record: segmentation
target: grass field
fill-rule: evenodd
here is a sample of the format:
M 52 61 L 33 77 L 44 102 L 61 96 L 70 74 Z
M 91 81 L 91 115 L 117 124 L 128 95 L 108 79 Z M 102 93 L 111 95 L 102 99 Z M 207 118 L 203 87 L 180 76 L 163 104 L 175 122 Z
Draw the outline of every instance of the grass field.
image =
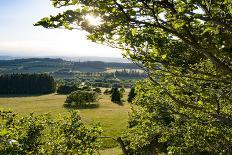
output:
M 111 136 L 115 137 L 120 136 L 125 129 L 127 125 L 128 113 L 130 111 L 130 107 L 127 102 L 122 106 L 115 104 L 110 101 L 110 96 L 105 95 L 101 95 L 99 100 L 100 106 L 94 109 L 80 109 L 80 115 L 85 123 L 90 124 L 100 122 L 102 126 L 103 130 L 103 136 Z M 0 96 L 0 108 L 6 109 L 10 109 L 17 113 L 21 115 L 25 115 L 33 112 L 36 114 L 49 113 L 53 116 L 60 115 L 58 114 L 65 115 L 68 113 L 68 109 L 64 108 L 63 106 L 66 96 L 64 95 L 48 94 L 50 95 L 34 96 Z M 120 150 L 117 143 L 109 139 L 103 139 L 102 150 L 99 154 L 119 154 Z M 128 92 L 126 92 L 124 96 L 125 101 L 128 93 Z

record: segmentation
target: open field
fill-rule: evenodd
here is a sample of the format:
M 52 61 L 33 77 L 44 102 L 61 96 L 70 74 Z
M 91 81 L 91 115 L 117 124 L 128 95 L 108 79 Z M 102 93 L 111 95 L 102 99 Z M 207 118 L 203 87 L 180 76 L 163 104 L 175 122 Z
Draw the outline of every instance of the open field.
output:
M 90 124 L 100 122 L 102 126 L 103 130 L 103 136 L 111 136 L 116 137 L 121 135 L 127 125 L 128 113 L 130 111 L 130 107 L 127 102 L 122 106 L 115 104 L 110 101 L 110 96 L 106 95 L 101 95 L 99 100 L 100 106 L 94 109 L 80 109 L 80 115 L 85 123 Z M 32 96 L 0 96 L 0 108 L 10 109 L 17 113 L 21 115 L 25 115 L 33 112 L 36 114 L 49 113 L 53 116 L 60 115 L 58 114 L 64 115 L 68 113 L 68 109 L 64 108 L 63 104 L 66 98 L 66 95 L 49 94 L 50 95 Z M 99 152 L 102 154 L 109 154 L 106 152 L 111 152 L 110 155 L 114 152 L 121 152 L 118 148 L 118 144 L 113 141 L 109 139 L 104 139 L 102 146 L 103 151 Z M 128 92 L 124 96 L 124 100 L 126 100 Z

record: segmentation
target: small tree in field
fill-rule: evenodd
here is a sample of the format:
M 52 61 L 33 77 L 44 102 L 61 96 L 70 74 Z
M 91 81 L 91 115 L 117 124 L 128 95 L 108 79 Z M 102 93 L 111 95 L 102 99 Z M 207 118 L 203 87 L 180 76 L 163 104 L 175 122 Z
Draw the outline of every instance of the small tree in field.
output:
M 130 104 L 134 98 L 136 94 L 135 92 L 135 88 L 133 87 L 132 87 L 128 95 L 128 100 L 127 100 Z
M 73 92 L 71 94 L 67 96 L 64 106 L 67 107 L 74 107 L 79 108 L 88 107 L 92 107 L 94 106 L 95 108 L 97 104 L 96 104 L 98 97 L 98 93 L 93 91 L 84 91 L 81 90 Z
M 72 92 L 77 90 L 78 89 L 76 85 L 60 85 L 57 90 L 57 93 L 60 94 L 70 94 Z
M 112 95 L 111 93 L 111 101 L 115 103 L 121 103 L 121 94 L 119 90 L 117 89 L 119 88 L 112 88 L 111 91 Z

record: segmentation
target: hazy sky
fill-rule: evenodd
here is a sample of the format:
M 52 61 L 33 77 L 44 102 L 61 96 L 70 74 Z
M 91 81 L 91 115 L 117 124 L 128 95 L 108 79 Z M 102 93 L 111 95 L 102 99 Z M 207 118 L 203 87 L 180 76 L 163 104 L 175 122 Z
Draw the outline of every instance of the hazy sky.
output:
M 121 57 L 120 51 L 115 49 L 93 43 L 90 41 L 86 40 L 86 36 L 84 32 L 75 30 L 71 31 L 67 30 L 55 29 L 47 29 L 40 27 L 34 27 L 33 24 L 38 21 L 42 18 L 51 14 L 55 14 L 58 10 L 54 8 L 51 4 L 50 0 L 0 0 L 0 55 L 7 55 L 12 54 L 20 56 L 22 55 L 37 56 L 91 56 L 114 57 Z

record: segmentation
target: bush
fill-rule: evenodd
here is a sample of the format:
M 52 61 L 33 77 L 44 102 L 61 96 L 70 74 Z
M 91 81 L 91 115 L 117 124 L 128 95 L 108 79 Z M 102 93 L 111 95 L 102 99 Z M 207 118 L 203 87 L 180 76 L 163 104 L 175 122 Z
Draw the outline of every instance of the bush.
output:
M 66 99 L 65 104 L 64 106 L 67 107 L 86 108 L 85 107 L 87 108 L 90 107 L 96 107 L 97 105 L 96 103 L 98 99 L 98 93 L 97 93 L 93 91 L 87 91 L 79 90 L 74 92 L 73 92 L 69 95 L 68 95 Z
M 57 90 L 57 93 L 60 94 L 70 94 L 72 92 L 77 90 L 78 89 L 76 85 L 60 85 Z
M 63 118 L 52 118 L 47 115 L 41 115 L 35 116 L 31 114 L 31 115 L 23 117 L 19 117 L 18 115 L 14 114 L 10 111 L 4 111 L 0 110 L 0 124 L 1 122 L 0 131 L 0 154 L 4 155 L 11 154 L 25 154 L 65 154 L 93 154 L 99 149 L 100 145 L 100 141 L 99 137 L 102 131 L 99 125 L 87 126 L 82 122 L 80 117 L 77 111 L 73 111 L 68 115 Z
M 127 100 L 130 104 L 132 101 L 135 97 L 136 96 L 135 89 L 136 88 L 132 87 L 128 95 L 128 100 Z
M 119 88 L 112 88 L 111 91 L 111 101 L 115 103 L 121 104 L 122 103 L 121 98 L 122 96 L 119 90 L 117 89 Z
M 82 89 L 80 90 L 91 91 L 91 87 L 89 86 L 85 86 L 79 89 Z

